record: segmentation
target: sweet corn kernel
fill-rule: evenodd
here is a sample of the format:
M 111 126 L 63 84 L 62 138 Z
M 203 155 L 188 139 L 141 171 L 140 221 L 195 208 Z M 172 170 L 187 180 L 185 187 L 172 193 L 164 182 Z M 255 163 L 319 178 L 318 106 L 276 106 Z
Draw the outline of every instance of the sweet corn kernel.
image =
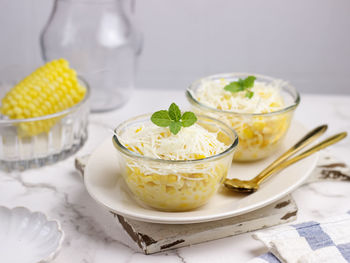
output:
M 270 107 L 280 107 L 281 105 L 280 104 L 276 102 L 272 102 L 270 105 Z
M 207 202 L 208 200 L 216 191 L 221 182 L 227 173 L 227 167 L 220 163 L 204 167 L 203 168 L 206 173 L 183 173 L 175 174 L 171 173 L 167 174 L 160 174 L 154 173 L 150 175 L 145 175 L 143 171 L 136 167 L 134 161 L 129 160 L 126 163 L 125 173 L 123 175 L 127 184 L 132 192 L 141 200 L 148 205 L 152 207 L 167 211 L 186 211 L 200 206 Z M 192 178 L 197 178 L 200 180 L 192 180 Z M 209 167 L 211 171 L 207 171 Z
M 175 175 L 169 175 L 168 177 L 168 181 L 169 183 L 173 183 L 177 182 L 177 176 Z
M 252 139 L 254 136 L 254 134 L 252 130 L 248 127 L 247 127 L 243 129 L 243 132 L 242 137 L 249 139 Z
M 202 154 L 194 154 L 194 159 L 202 159 L 206 158 L 206 156 Z
M 264 121 L 254 121 L 253 124 L 253 128 L 261 132 L 264 128 L 266 124 Z

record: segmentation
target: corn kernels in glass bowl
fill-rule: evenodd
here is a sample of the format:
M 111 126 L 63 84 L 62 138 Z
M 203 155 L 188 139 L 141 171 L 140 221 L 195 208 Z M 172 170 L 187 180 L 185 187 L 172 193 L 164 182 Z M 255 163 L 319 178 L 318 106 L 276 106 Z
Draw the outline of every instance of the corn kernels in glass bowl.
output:
M 207 117 L 199 116 L 197 123 L 217 136 L 216 138 L 227 146 L 224 151 L 212 156 L 203 158 L 198 154 L 199 159 L 183 160 L 176 160 L 158 159 L 145 156 L 137 152 L 132 151 L 126 146 L 122 144 L 119 135 L 134 125 L 142 123 L 150 122 L 150 115 L 143 115 L 130 120 L 119 125 L 115 131 L 115 135 L 113 138 L 113 143 L 119 155 L 121 173 L 130 191 L 137 200 L 146 205 L 153 208 L 164 211 L 186 211 L 194 209 L 207 203 L 216 192 L 223 181 L 226 177 L 232 162 L 234 151 L 238 142 L 238 138 L 234 131 L 220 121 Z
M 236 161 L 255 161 L 269 156 L 279 148 L 288 130 L 295 110 L 299 103 L 300 99 L 299 95 L 295 88 L 287 83 L 267 76 L 255 75 L 257 80 L 261 85 L 266 84 L 272 92 L 265 94 L 262 93 L 252 99 L 244 98 L 244 93 L 237 104 L 234 96 L 230 96 L 229 92 L 223 92 L 225 84 L 252 75 L 244 73 L 233 73 L 231 74 L 220 74 L 207 77 L 194 82 L 186 91 L 186 96 L 192 106 L 192 110 L 198 114 L 203 114 L 222 121 L 228 125 L 237 132 L 239 139 L 239 144 L 233 158 Z M 219 98 L 217 105 L 212 105 L 207 101 L 203 101 L 198 94 L 203 88 L 203 84 L 208 82 L 212 83 L 218 87 L 213 95 Z M 259 109 L 262 100 L 264 100 L 264 95 L 271 100 L 268 111 L 265 109 Z M 238 108 L 246 105 L 250 112 L 229 110 L 233 105 Z M 242 101 L 247 104 L 240 104 Z M 219 105 L 222 103 L 223 107 Z

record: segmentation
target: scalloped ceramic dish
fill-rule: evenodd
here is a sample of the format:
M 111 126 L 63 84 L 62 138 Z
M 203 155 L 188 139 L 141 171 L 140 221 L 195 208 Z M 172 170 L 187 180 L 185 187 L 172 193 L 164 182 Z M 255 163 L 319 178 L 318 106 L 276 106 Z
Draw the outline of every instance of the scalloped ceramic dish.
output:
M 23 207 L 18 207 L 11 209 L 1 206 L 0 207 L 0 254 L 1 262 L 22 263 L 30 263 L 45 262 L 53 259 L 57 253 L 61 246 L 64 236 L 58 221 L 48 220 L 46 216 L 39 212 L 32 212 Z

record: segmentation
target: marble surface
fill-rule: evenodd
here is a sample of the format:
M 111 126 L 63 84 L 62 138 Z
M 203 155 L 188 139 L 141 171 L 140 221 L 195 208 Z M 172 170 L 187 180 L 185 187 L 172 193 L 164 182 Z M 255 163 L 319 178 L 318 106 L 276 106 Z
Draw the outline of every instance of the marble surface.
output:
M 100 263 L 119 262 L 123 263 L 146 262 L 190 263 L 201 262 L 244 262 L 265 252 L 262 244 L 252 238 L 250 233 L 183 248 L 173 251 L 147 256 L 140 252 L 136 246 L 122 229 L 113 220 L 107 212 L 91 199 L 84 188 L 81 176 L 74 168 L 74 155 L 68 159 L 51 166 L 20 172 L 14 172 L 10 173 L 0 172 L 0 205 L 9 207 L 24 206 L 33 211 L 40 211 L 46 213 L 48 217 L 59 220 L 65 233 L 65 240 L 61 251 L 53 262 L 60 263 Z M 107 137 L 111 135 L 111 129 L 124 120 L 132 116 L 165 108 L 173 101 L 184 107 L 189 107 L 182 91 L 137 90 L 129 103 L 119 110 L 107 113 L 90 115 L 89 139 L 81 151 L 76 155 L 83 155 L 89 153 Z M 316 220 L 343 213 L 350 210 L 350 194 L 348 182 L 319 182 L 300 187 L 292 194 L 299 208 L 298 221 Z M 329 124 L 327 135 L 342 131 L 350 132 L 350 96 L 312 95 L 302 93 L 302 101 L 296 112 L 295 118 L 309 128 L 325 123 Z M 330 148 L 329 152 L 350 165 L 350 136 L 344 140 Z

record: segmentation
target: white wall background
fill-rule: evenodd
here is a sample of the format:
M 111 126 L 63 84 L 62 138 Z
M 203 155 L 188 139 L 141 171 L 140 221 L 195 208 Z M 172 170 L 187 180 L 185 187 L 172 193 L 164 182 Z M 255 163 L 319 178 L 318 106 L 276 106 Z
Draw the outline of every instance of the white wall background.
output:
M 144 48 L 139 62 L 138 86 L 143 88 L 184 89 L 195 79 L 214 73 L 239 71 L 261 73 L 289 80 L 293 84 L 302 92 L 323 93 L 337 93 L 350 94 L 350 0 L 248 0 L 136 0 L 136 20 L 144 35 Z M 52 8 L 53 0 L 0 0 L 0 68 L 19 63 L 33 67 L 41 64 L 38 36 Z

